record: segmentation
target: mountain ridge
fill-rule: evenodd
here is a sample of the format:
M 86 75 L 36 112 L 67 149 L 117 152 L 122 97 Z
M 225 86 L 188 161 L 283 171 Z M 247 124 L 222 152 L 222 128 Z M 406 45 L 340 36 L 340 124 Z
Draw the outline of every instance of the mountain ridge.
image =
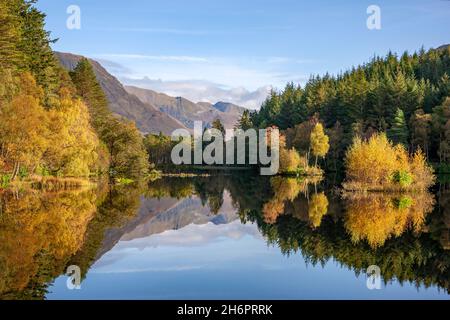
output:
M 212 122 L 217 119 L 219 119 L 226 129 L 233 129 L 245 110 L 245 108 L 228 102 L 218 102 L 214 104 L 207 102 L 201 102 L 195 103 L 183 97 L 173 97 L 163 93 L 159 93 L 150 89 L 141 88 L 134 86 L 125 86 L 125 90 L 139 98 L 142 102 L 151 104 L 157 107 L 161 111 L 180 121 L 188 128 L 193 129 L 195 121 L 202 121 L 205 128 L 206 127 L 210 127 Z
M 137 97 L 127 92 L 124 87 L 117 78 L 112 75 L 98 62 L 92 59 L 89 59 L 93 67 L 98 80 L 107 97 L 111 111 L 117 115 L 135 122 L 139 130 L 143 133 L 153 133 L 157 134 L 161 132 L 169 136 L 175 130 L 181 128 L 186 128 L 181 122 L 162 112 L 156 107 L 148 103 L 144 103 Z M 83 56 L 70 53 L 54 52 L 63 67 L 70 71 L 74 69 Z
M 92 65 L 95 73 L 100 84 L 107 97 L 111 111 L 117 115 L 135 122 L 138 129 L 145 134 L 149 133 L 158 134 L 161 132 L 166 135 L 170 135 L 175 129 L 193 129 L 195 121 L 202 121 L 204 127 L 210 127 L 212 122 L 217 119 L 221 121 L 225 128 L 233 129 L 246 108 L 230 103 L 221 101 L 214 104 L 207 102 L 201 102 L 195 103 L 183 97 L 174 97 L 153 90 L 141 88 L 134 86 L 127 86 L 123 84 L 115 77 L 106 70 L 98 61 L 88 58 Z M 54 52 L 61 65 L 67 70 L 72 71 L 84 56 L 70 53 Z

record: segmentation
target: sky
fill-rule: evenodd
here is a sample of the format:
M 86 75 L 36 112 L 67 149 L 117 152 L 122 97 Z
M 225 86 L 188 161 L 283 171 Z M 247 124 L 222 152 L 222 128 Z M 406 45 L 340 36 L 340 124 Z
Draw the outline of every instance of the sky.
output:
M 395 280 L 386 284 L 382 283 L 380 290 L 368 290 L 367 285 L 367 278 L 365 274 L 356 275 L 354 271 L 331 260 L 322 265 L 307 263 L 300 252 L 287 256 L 283 255 L 277 246 L 268 245 L 258 230 L 256 224 L 242 224 L 238 219 L 230 223 L 217 225 L 210 223 L 199 225 L 192 224 L 178 230 L 170 230 L 163 233 L 129 241 L 119 241 L 115 247 L 99 259 L 88 272 L 80 290 L 68 290 L 66 285 L 68 276 L 60 276 L 50 289 L 46 299 L 208 299 L 438 299 L 449 300 L 445 291 L 434 287 L 427 288 L 407 282 L 401 284 Z
M 201 205 L 201 199 L 195 196 L 183 199 L 174 209 L 178 215 L 188 212 L 197 212 L 195 222 L 184 226 L 178 224 L 176 229 L 168 229 L 167 211 L 145 222 L 122 236 L 112 249 L 103 255 L 92 265 L 81 284 L 80 290 L 67 290 L 68 276 L 61 275 L 50 288 L 47 299 L 444 299 L 448 299 L 448 294 L 434 286 L 426 288 L 422 285 L 416 288 L 415 284 L 407 282 L 402 284 L 395 280 L 382 284 L 380 290 L 369 290 L 367 286 L 367 277 L 365 273 L 355 274 L 354 270 L 331 259 L 322 265 L 309 263 L 299 250 L 288 255 L 283 255 L 278 245 L 268 244 L 255 223 L 242 223 L 233 204 L 229 192 L 225 192 L 223 205 L 216 216 L 207 222 L 197 208 Z
M 232 0 L 222 1 L 200 0 L 174 0 L 166 1 L 144 0 L 111 1 L 103 0 L 40 0 L 37 7 L 47 14 L 46 27 L 54 38 L 60 39 L 53 45 L 54 50 L 84 55 L 97 60 L 123 83 L 151 89 L 174 96 L 182 96 L 194 101 L 226 101 L 236 103 L 257 110 L 271 88 L 281 89 L 290 81 L 304 85 L 311 75 L 328 73 L 335 74 L 367 61 L 375 55 L 385 55 L 389 50 L 400 53 L 406 50 L 413 52 L 422 46 L 426 49 L 450 43 L 450 0 L 325 0 L 321 1 L 277 0 Z M 367 12 L 369 5 L 377 5 L 380 9 L 381 29 L 372 30 L 367 27 L 367 21 L 373 12 Z M 68 13 L 68 8 L 71 4 L 80 8 L 80 29 L 69 29 L 66 23 L 72 12 Z

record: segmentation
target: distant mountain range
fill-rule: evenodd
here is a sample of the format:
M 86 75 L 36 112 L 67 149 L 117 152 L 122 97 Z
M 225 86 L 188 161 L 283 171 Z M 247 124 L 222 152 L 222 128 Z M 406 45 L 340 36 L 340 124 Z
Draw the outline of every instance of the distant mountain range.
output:
M 120 116 L 135 122 L 139 130 L 144 133 L 162 133 L 169 135 L 177 128 L 192 129 L 195 121 L 202 121 L 205 127 L 209 127 L 212 121 L 219 119 L 223 124 L 225 128 L 233 128 L 245 109 L 230 103 L 223 102 L 219 102 L 213 105 L 205 102 L 195 103 L 181 97 L 173 97 L 147 89 L 143 89 L 129 86 L 125 87 L 98 62 L 94 60 L 89 59 L 92 64 L 98 80 L 108 99 L 112 112 Z M 83 56 L 67 53 L 55 52 L 56 57 L 58 58 L 62 66 L 68 70 L 73 70 Z
M 141 101 L 155 106 L 161 111 L 180 121 L 188 128 L 193 129 L 194 125 L 194 121 L 202 121 L 207 128 L 215 119 L 219 119 L 221 121 L 225 128 L 233 128 L 245 109 L 245 108 L 229 103 L 223 102 L 219 102 L 215 104 L 211 104 L 206 102 L 194 103 L 182 97 L 173 97 L 147 89 L 138 88 L 133 86 L 126 86 L 125 88 L 129 93 L 138 97 Z

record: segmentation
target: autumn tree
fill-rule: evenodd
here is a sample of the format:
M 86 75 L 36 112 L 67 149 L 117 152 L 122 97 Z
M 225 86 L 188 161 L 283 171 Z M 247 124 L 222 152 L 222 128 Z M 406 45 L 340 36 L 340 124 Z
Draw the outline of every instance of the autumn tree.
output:
M 309 203 L 308 213 L 309 217 L 311 223 L 314 228 L 320 227 L 323 217 L 323 216 L 327 215 L 329 202 L 325 194 L 323 192 L 321 193 L 317 193 L 311 196 Z
M 109 171 L 111 175 L 128 176 L 135 178 L 144 175 L 148 172 L 148 156 L 144 146 L 143 137 L 137 129 L 136 126 L 128 121 L 120 120 L 113 116 L 108 106 L 108 101 L 105 94 L 97 80 L 94 70 L 88 59 L 81 59 L 76 67 L 70 74 L 79 96 L 81 96 L 88 106 L 92 124 L 101 141 L 108 148 L 110 169 Z
M 311 139 L 310 137 L 312 155 L 315 156 L 315 164 L 317 167 L 317 162 L 319 157 L 325 157 L 325 156 L 328 152 L 330 147 L 329 144 L 329 139 L 327 135 L 325 133 L 323 127 L 321 123 L 317 123 L 311 133 Z
M 430 187 L 434 181 L 434 177 L 431 169 L 425 161 L 423 154 L 419 149 L 413 157 L 409 156 L 403 145 L 395 145 L 387 139 L 386 134 L 374 134 L 368 141 L 364 141 L 360 138 L 356 138 L 346 154 L 346 181 L 343 187 L 350 190 L 362 190 L 373 189 L 377 190 L 406 189 L 425 190 Z
M 12 181 L 16 178 L 22 166 L 33 171 L 40 162 L 48 143 L 46 139 L 47 131 L 47 115 L 45 110 L 40 104 L 40 100 L 43 95 L 42 91 L 37 85 L 32 75 L 28 73 L 24 73 L 18 79 L 16 95 L 9 101 L 2 102 L 0 109 L 0 143 L 1 158 L 5 159 L 10 169 L 11 177 Z
M 95 172 L 95 166 L 98 159 L 99 139 L 90 124 L 90 117 L 87 108 L 83 102 L 78 100 L 65 99 L 61 101 L 59 108 L 50 110 L 48 114 L 49 122 L 49 140 L 52 141 L 45 152 L 44 159 L 45 166 L 55 175 L 62 176 L 88 177 L 91 172 Z

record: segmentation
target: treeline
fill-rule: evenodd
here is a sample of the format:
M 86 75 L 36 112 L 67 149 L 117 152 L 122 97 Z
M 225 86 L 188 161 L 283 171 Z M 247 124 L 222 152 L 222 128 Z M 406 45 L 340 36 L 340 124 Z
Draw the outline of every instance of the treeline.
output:
M 273 91 L 259 110 L 248 115 L 254 127 L 264 128 L 274 125 L 286 131 L 288 142 L 297 149 L 304 148 L 302 144 L 310 138 L 304 135 L 310 122 L 322 122 L 330 139 L 330 150 L 326 159 L 327 168 L 337 170 L 343 163 L 345 151 L 356 136 L 367 139 L 377 132 L 385 132 L 390 140 L 397 144 L 403 144 L 411 154 L 420 148 L 429 160 L 441 164 L 443 168 L 450 160 L 450 46 L 425 52 L 423 49 L 411 55 L 406 52 L 400 56 L 390 53 L 385 58 L 375 57 L 371 61 L 336 76 L 329 75 L 312 77 L 304 87 L 290 83 L 281 92 Z
M 133 124 L 114 117 L 108 109 L 108 102 L 98 83 L 88 60 L 82 60 L 74 71 L 69 73 L 60 66 L 49 45 L 54 42 L 44 27 L 45 15 L 37 10 L 34 6 L 35 1 L 17 0 L 5 0 L 0 3 L 0 188 L 19 178 L 48 176 L 85 178 L 93 175 L 106 174 L 115 177 L 139 177 L 148 171 L 148 158 L 140 134 Z

